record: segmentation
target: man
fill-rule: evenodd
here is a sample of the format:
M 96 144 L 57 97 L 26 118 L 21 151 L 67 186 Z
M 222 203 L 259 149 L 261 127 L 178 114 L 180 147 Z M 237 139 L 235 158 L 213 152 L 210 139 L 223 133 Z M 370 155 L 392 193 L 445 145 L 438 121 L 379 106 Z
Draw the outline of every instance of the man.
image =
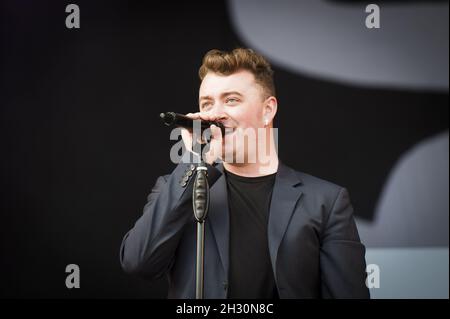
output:
M 231 52 L 212 50 L 206 54 L 199 72 L 201 83 L 199 94 L 200 112 L 187 115 L 194 119 L 219 121 L 228 129 L 224 137 L 218 127 L 212 125 L 210 147 L 204 158 L 207 163 L 210 188 L 210 207 L 206 223 L 204 281 L 204 298 L 368 298 L 369 294 L 365 282 L 365 248 L 360 242 L 352 214 L 353 210 L 346 189 L 285 166 L 278 159 L 275 142 L 270 133 L 277 110 L 272 68 L 263 57 L 248 49 L 236 49 Z M 169 298 L 195 298 L 196 231 L 191 200 L 195 164 L 180 163 L 170 175 L 160 177 L 149 196 L 142 216 L 124 238 L 121 248 L 121 263 L 124 271 L 150 278 L 169 276 Z M 243 139 L 237 138 L 244 129 L 262 130 L 265 134 Z M 183 129 L 183 140 L 188 150 L 192 148 L 192 132 Z M 265 161 L 262 160 L 261 149 L 265 150 Z

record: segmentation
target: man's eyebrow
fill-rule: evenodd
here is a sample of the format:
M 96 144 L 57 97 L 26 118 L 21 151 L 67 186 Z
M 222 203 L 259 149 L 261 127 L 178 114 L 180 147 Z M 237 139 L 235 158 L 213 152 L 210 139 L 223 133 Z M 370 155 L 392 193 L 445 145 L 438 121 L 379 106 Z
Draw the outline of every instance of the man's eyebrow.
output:
M 240 92 L 236 91 L 227 91 L 229 92 L 224 92 L 220 94 L 221 98 L 231 95 L 236 95 L 243 96 Z M 204 100 L 213 100 L 215 99 L 211 96 L 207 95 L 208 96 L 201 96 L 199 99 L 199 101 Z
M 240 92 L 236 91 L 230 91 L 228 92 L 223 92 L 221 95 L 221 97 L 224 97 L 230 95 L 238 95 L 242 97 L 243 96 Z

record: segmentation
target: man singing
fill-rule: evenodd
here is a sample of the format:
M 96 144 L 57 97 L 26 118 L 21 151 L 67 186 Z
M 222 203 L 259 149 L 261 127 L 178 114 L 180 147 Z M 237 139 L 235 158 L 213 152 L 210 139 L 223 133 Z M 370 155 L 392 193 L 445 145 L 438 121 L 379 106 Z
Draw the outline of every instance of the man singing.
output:
M 211 126 L 211 138 L 208 151 L 203 158 L 207 162 L 210 191 L 210 205 L 206 223 L 204 279 L 204 298 L 370 298 L 365 282 L 365 249 L 360 240 L 353 217 L 353 210 L 347 189 L 288 167 L 279 161 L 273 136 L 273 121 L 277 111 L 277 102 L 271 66 L 263 57 L 249 49 L 236 49 L 230 52 L 212 50 L 207 53 L 200 68 L 199 112 L 187 114 L 190 118 L 219 122 L 227 128 L 224 137 L 218 126 Z M 178 164 L 171 174 L 159 177 L 149 196 L 143 214 L 123 239 L 120 252 L 121 264 L 125 272 L 138 274 L 151 279 L 166 275 L 169 280 L 169 298 L 195 298 L 196 226 L 192 206 L 192 186 L 196 172 L 196 165 L 185 161 Z M 183 128 L 182 137 L 187 149 L 192 152 L 192 132 Z M 247 134 L 245 139 L 238 138 L 242 130 L 254 130 L 256 134 Z

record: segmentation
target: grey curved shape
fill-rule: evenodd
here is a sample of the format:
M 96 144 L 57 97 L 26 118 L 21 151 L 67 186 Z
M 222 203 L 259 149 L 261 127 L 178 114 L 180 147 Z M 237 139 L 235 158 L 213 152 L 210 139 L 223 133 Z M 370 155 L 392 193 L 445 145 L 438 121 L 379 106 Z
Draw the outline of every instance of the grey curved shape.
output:
M 366 254 L 367 265 L 374 264 L 378 265 L 380 272 L 380 277 L 379 287 L 371 287 L 370 294 L 372 299 L 436 299 L 449 299 L 449 248 L 436 248 L 428 247 L 426 248 L 377 248 L 367 249 Z
M 277 1 L 261 0 L 229 0 L 229 8 L 232 25 L 243 42 L 266 56 L 274 63 L 291 70 L 306 75 L 349 84 L 370 87 L 383 87 L 407 89 L 426 89 L 440 91 L 449 91 L 449 40 L 448 3 L 400 3 L 383 3 L 380 7 L 380 29 L 367 29 L 365 25 L 365 6 L 370 3 L 342 4 L 318 0 L 281 0 Z
M 448 131 L 428 139 L 420 143 L 402 157 L 393 169 L 385 185 L 375 211 L 375 219 L 373 223 L 362 220 L 357 220 L 359 234 L 364 244 L 369 247 L 448 247 L 449 241 L 449 134 Z

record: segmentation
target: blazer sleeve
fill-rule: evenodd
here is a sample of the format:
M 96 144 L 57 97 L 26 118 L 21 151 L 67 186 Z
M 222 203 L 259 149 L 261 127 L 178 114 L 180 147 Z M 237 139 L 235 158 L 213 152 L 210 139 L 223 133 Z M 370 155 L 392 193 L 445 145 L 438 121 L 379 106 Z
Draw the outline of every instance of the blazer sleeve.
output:
M 147 203 L 144 208 L 143 214 L 137 221 L 132 229 L 124 236 L 120 250 L 120 260 L 123 270 L 128 273 L 135 274 L 151 279 L 161 277 L 169 269 L 172 262 L 185 225 L 189 222 L 194 222 L 192 207 L 192 188 L 196 173 L 191 163 L 179 163 L 171 175 L 164 177 L 159 177 L 147 199 Z M 211 187 L 221 174 L 219 170 L 208 164 L 208 180 Z M 182 183 L 184 177 L 187 184 Z M 190 176 L 189 170 L 193 171 Z
M 351 204 L 348 192 L 345 188 L 341 188 L 328 215 L 322 234 L 320 257 L 321 277 L 321 292 L 323 298 L 352 298 L 365 299 L 370 298 L 370 294 L 365 282 L 366 276 L 365 246 L 361 243 L 353 216 L 353 208 Z

